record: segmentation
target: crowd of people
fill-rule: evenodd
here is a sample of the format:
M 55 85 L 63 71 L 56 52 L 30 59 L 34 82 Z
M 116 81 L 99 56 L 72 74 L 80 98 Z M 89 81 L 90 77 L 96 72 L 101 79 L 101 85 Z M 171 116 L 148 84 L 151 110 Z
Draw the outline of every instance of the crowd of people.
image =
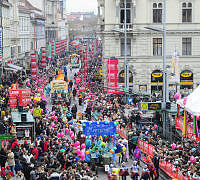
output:
M 110 153 L 112 158 L 112 162 L 108 171 L 108 179 L 118 179 L 118 175 L 124 180 L 130 176 L 133 180 L 142 179 L 158 179 L 159 175 L 159 162 L 161 158 L 174 164 L 174 169 L 179 167 L 185 175 L 198 179 L 200 176 L 200 145 L 189 140 L 177 142 L 173 146 L 160 137 L 156 126 L 145 126 L 141 124 L 140 112 L 137 109 L 135 114 L 131 109 L 137 108 L 137 100 L 134 104 L 128 105 L 124 103 L 120 95 L 110 95 L 106 93 L 101 77 L 97 73 L 101 66 L 101 53 L 100 49 L 96 56 L 89 58 L 90 64 L 85 74 L 81 71 L 76 71 L 70 80 L 65 79 L 68 83 L 68 93 L 65 101 L 57 104 L 51 104 L 51 99 L 49 85 L 50 81 L 54 80 L 59 70 L 65 67 L 64 71 L 66 77 L 68 71 L 73 74 L 72 68 L 66 64 L 69 64 L 67 56 L 53 58 L 45 71 L 40 70 L 36 80 L 30 80 L 30 72 L 19 71 L 13 72 L 9 72 L 1 77 L 0 95 L 1 105 L 1 113 L 0 134 L 10 134 L 13 136 L 12 140 L 1 144 L 0 159 L 1 170 L 0 175 L 2 179 L 9 179 L 13 178 L 21 180 L 27 179 L 34 180 L 58 179 L 61 180 L 87 179 L 92 180 L 98 179 L 98 172 L 94 170 L 91 161 L 91 153 L 95 153 L 99 156 L 100 151 Z M 35 123 L 35 137 L 34 141 L 24 138 L 23 143 L 19 143 L 15 125 L 11 116 L 11 112 L 18 110 L 9 107 L 9 89 L 11 89 L 14 83 L 20 89 L 31 88 L 31 101 L 27 109 L 32 113 L 34 108 L 41 108 L 41 116 L 34 117 Z M 127 130 L 127 141 L 120 133 L 112 136 L 99 137 L 95 136 L 85 138 L 82 131 L 83 121 L 98 122 L 114 122 L 118 131 L 123 128 Z M 154 157 L 147 156 L 141 164 L 142 151 L 138 147 L 138 138 L 142 139 L 155 146 Z M 47 88 L 43 94 L 36 91 L 38 87 Z M 80 91 L 79 87 L 86 86 L 85 91 Z M 132 165 L 128 167 L 131 158 L 133 160 Z M 83 80 L 80 82 L 75 81 L 78 78 Z M 195 158 L 192 163 L 191 157 Z M 66 70 L 66 66 L 71 69 Z

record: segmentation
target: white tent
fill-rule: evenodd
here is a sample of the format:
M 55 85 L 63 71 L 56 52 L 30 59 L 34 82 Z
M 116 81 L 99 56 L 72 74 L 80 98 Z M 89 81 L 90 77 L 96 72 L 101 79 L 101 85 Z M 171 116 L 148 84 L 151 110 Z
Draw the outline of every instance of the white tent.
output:
M 183 103 L 184 100 L 182 99 L 177 101 L 177 105 L 178 104 L 182 107 L 183 107 L 190 113 L 196 116 L 200 116 L 200 86 L 198 86 L 188 97 L 187 95 L 187 100 L 185 106 Z

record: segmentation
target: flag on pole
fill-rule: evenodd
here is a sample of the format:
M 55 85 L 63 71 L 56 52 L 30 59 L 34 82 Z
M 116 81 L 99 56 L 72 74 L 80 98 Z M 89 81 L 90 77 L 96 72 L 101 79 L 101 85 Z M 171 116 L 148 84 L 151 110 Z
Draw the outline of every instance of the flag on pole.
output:
M 186 137 L 187 128 L 186 123 L 187 119 L 186 115 L 187 117 L 187 113 L 185 109 L 184 110 L 184 117 L 183 128 L 182 133 L 183 137 Z

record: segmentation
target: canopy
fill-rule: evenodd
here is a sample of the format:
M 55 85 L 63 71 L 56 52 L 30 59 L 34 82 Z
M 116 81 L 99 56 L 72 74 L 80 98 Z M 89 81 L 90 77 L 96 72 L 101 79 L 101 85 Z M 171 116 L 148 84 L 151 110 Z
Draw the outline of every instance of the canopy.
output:
M 177 101 L 177 105 L 178 104 L 182 107 L 184 108 L 190 113 L 196 116 L 200 116 L 200 86 L 198 86 L 188 97 L 187 95 L 187 100 L 185 106 L 183 103 L 184 100 L 182 99 Z
M 8 64 L 7 63 L 8 67 L 18 70 L 22 70 L 24 68 L 13 64 Z

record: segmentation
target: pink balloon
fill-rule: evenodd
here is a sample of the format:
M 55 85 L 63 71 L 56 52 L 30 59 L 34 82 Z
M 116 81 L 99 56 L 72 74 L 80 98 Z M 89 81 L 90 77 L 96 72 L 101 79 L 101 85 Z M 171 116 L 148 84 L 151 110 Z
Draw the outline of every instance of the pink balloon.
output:
M 80 143 L 80 142 L 78 141 L 76 142 L 79 147 Z
M 154 127 L 156 130 L 158 126 L 155 124 Z
M 85 148 L 85 144 L 82 144 L 81 147 L 83 150 Z
M 176 144 L 174 143 L 171 145 L 173 150 L 175 150 L 176 146 Z
M 42 108 L 41 111 L 42 114 L 44 112 Z
M 33 102 L 36 103 L 37 102 L 36 99 L 33 99 Z
M 62 136 L 61 135 L 60 133 L 57 133 L 57 136 L 58 138 Z
M 30 112 L 33 112 L 33 109 L 30 109 Z
M 73 140 L 74 139 L 74 135 L 70 137 L 72 138 L 71 139 Z
M 68 133 L 69 129 L 65 129 L 65 133 Z
M 85 159 L 85 155 L 82 151 L 81 153 L 81 158 L 82 160 Z
M 51 124 L 52 128 L 56 127 L 55 126 L 55 123 L 53 121 Z
M 64 135 L 64 132 L 61 132 L 60 135 L 62 137 L 64 137 L 65 133 Z
M 76 150 L 76 154 L 79 156 L 81 153 L 81 151 L 80 150 Z
M 184 97 L 183 102 L 184 105 L 186 105 L 187 101 L 187 97 Z
M 196 159 L 193 155 L 192 157 L 191 155 L 190 160 L 192 163 L 196 162 Z

